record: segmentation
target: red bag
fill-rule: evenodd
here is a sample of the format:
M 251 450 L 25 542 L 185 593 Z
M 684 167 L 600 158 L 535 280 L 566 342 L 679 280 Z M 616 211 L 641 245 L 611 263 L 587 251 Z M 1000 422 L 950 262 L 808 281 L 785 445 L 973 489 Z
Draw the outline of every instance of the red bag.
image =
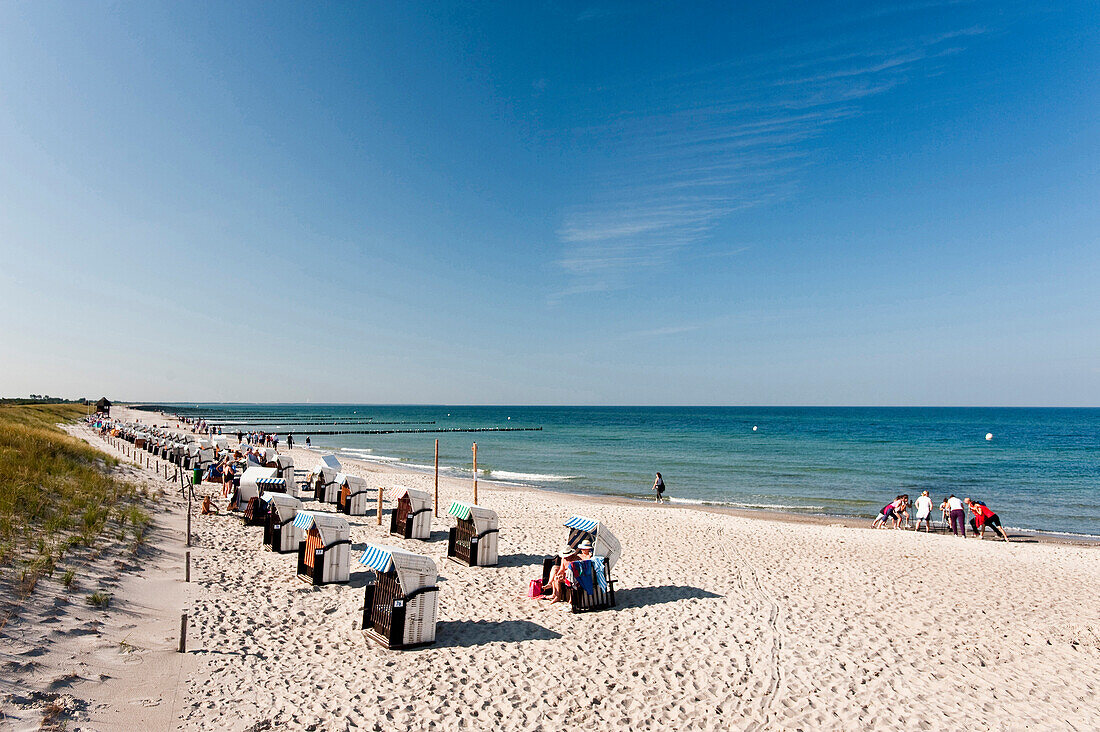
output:
M 542 594 L 543 588 L 541 579 L 534 579 L 530 581 L 529 586 L 528 597 L 533 598 L 539 598 Z

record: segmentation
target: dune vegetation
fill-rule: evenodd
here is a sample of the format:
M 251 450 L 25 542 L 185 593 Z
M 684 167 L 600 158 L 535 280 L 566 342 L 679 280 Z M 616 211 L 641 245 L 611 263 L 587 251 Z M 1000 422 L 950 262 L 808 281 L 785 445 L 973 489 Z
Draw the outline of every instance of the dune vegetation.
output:
M 0 409 L 0 576 L 22 596 L 29 594 L 43 575 L 52 575 L 60 563 L 77 555 L 94 558 L 105 535 L 128 542 L 135 553 L 144 542 L 150 518 L 142 507 L 143 495 L 139 487 L 117 478 L 112 472 L 119 462 L 63 431 L 57 424 L 78 419 L 88 408 L 72 404 L 1 404 Z M 79 568 L 68 567 L 64 572 L 67 587 L 79 573 Z

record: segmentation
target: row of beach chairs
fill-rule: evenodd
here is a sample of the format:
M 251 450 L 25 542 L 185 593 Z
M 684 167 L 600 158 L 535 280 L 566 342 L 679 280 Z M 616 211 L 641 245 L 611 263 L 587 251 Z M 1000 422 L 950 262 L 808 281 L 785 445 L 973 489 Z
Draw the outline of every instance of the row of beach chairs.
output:
M 246 525 L 263 526 L 263 547 L 269 551 L 297 554 L 296 575 L 314 586 L 350 581 L 352 558 L 349 523 L 345 515 L 360 515 L 354 500 L 367 492 L 364 480 L 341 473 L 339 461 L 332 455 L 323 457 L 308 474 L 299 498 L 283 490 L 265 491 L 250 499 L 241 517 Z M 368 544 L 357 562 L 373 573 L 373 581 L 366 584 L 361 627 L 368 637 L 388 648 L 410 648 L 434 643 L 438 598 L 438 570 L 432 558 L 392 546 Z M 494 511 L 474 504 L 453 502 L 446 511 L 457 523 L 448 533 L 447 558 L 473 568 L 497 565 L 499 520 Z M 392 505 L 389 533 L 408 539 L 430 540 L 432 519 L 431 498 L 427 493 L 399 486 L 387 492 Z M 595 555 L 603 557 L 608 575 L 622 552 L 617 540 L 602 523 L 574 515 L 566 523 L 572 548 L 586 540 L 592 543 Z M 597 587 L 591 595 L 578 589 L 570 594 L 573 612 L 614 607 L 614 581 L 608 577 L 606 589 Z M 302 498 L 338 504 L 338 513 L 305 510 Z M 545 583 L 557 557 L 551 557 L 543 563 L 543 579 Z

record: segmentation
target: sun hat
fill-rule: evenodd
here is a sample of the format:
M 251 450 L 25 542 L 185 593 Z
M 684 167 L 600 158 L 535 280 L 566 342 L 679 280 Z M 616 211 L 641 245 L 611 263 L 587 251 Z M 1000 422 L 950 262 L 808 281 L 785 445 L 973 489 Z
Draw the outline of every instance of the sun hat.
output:
M 593 548 L 592 541 L 585 539 L 578 544 L 577 549 L 579 551 L 591 551 Z
M 575 552 L 572 547 L 568 545 L 563 545 L 559 550 L 558 555 L 563 558 L 571 555 Z

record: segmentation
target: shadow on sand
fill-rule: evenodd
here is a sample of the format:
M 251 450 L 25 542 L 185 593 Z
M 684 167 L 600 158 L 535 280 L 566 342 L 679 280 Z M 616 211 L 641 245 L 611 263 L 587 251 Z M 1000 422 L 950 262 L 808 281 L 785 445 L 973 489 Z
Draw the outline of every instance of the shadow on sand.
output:
M 667 585 L 663 586 L 637 587 L 617 590 L 615 594 L 617 608 L 638 607 L 669 603 L 687 599 L 711 599 L 724 597 L 718 594 L 690 586 Z
M 561 634 L 555 632 L 533 622 L 525 620 L 508 620 L 506 621 L 445 621 L 437 623 L 436 646 L 456 648 L 477 646 L 495 642 L 512 643 L 536 640 L 552 640 L 562 638 Z

